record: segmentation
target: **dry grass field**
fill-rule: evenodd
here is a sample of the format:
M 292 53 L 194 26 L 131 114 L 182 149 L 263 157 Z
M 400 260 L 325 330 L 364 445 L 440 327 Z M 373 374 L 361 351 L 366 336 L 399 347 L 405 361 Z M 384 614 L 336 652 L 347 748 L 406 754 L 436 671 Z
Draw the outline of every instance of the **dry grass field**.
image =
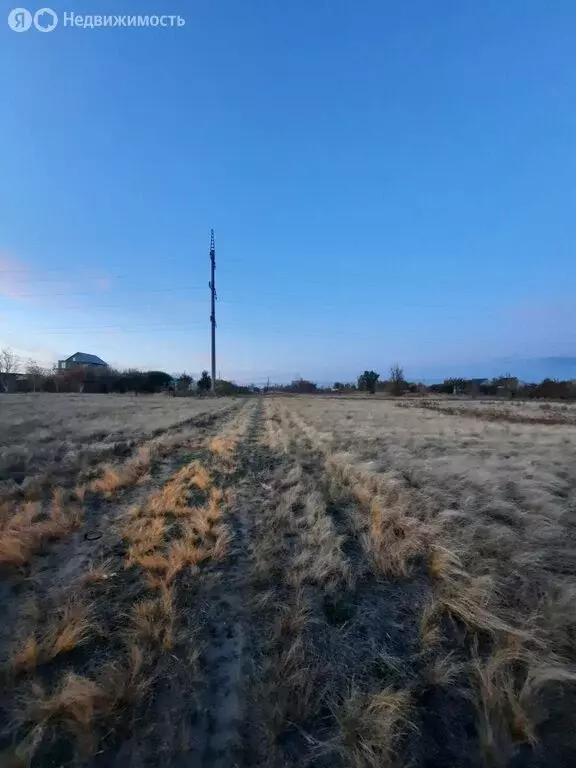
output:
M 10 492 L 17 492 L 44 477 L 49 480 L 56 475 L 69 473 L 71 469 L 85 468 L 109 456 L 116 456 L 126 453 L 141 442 L 194 420 L 196 415 L 220 410 L 223 403 L 206 400 L 173 399 L 162 396 L 112 396 L 69 394 L 55 397 L 49 394 L 4 395 L 0 401 L 0 498 Z
M 447 404 L 443 412 L 427 403 L 296 397 L 205 400 L 51 395 L 0 399 L 1 452 L 0 551 L 0 766 L 197 766 L 201 768 L 313 766 L 320 768 L 562 766 L 576 765 L 576 540 L 576 427 L 569 412 L 561 423 L 530 420 L 533 406 L 492 405 L 489 419 L 482 416 L 485 403 Z
M 397 407 L 414 407 L 425 408 L 446 414 L 450 414 L 467 417 L 474 417 L 490 421 L 535 424 L 569 424 L 576 425 L 576 404 L 572 403 L 527 401 L 517 400 L 482 400 L 440 397 L 431 398 L 420 398 L 416 400 L 396 403 Z

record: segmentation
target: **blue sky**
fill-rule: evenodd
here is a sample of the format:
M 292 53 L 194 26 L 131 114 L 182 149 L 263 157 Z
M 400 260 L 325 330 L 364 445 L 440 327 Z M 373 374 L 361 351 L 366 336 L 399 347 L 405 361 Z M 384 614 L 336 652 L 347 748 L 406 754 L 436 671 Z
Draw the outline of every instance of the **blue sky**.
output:
M 210 227 L 216 231 L 219 371 L 240 381 L 308 377 L 323 380 L 353 378 L 367 366 L 383 372 L 396 360 L 415 378 L 467 370 L 482 374 L 501 360 L 576 355 L 575 258 L 576 100 L 576 6 L 572 0 L 434 0 L 189 0 L 139 0 L 138 13 L 180 13 L 187 25 L 172 29 L 70 29 L 17 34 L 0 24 L 0 345 L 10 344 L 22 355 L 49 362 L 79 350 L 94 353 L 115 364 L 197 372 L 209 365 L 208 247 Z M 52 3 L 57 12 L 130 14 L 133 2 Z

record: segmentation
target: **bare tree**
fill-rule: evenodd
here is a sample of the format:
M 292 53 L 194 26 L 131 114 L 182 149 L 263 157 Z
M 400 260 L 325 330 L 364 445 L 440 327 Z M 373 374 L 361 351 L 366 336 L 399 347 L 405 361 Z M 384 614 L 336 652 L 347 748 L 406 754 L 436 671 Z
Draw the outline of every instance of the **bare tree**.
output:
M 53 383 L 55 392 L 59 394 L 59 390 L 61 381 L 61 372 L 57 364 L 54 364 L 47 372 L 47 376 Z
M 389 379 L 392 393 L 394 395 L 400 395 L 405 390 L 406 386 L 403 370 L 398 364 L 393 364 L 390 369 Z
M 29 359 L 26 366 L 26 371 L 32 383 L 33 392 L 36 392 L 36 386 L 40 383 L 46 378 L 47 374 L 46 370 L 41 366 L 34 359 Z
M 19 363 L 17 355 L 13 352 L 11 348 L 7 347 L 0 350 L 0 383 L 5 392 L 8 392 L 10 374 L 14 374 Z

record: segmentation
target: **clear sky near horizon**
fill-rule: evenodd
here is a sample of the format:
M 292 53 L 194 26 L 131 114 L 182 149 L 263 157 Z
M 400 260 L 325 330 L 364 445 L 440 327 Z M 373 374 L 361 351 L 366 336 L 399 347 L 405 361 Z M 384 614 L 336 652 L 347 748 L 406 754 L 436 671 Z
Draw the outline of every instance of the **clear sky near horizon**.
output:
M 50 33 L 10 31 L 5 19 L 11 6 L 3 2 L 0 41 L 0 344 L 47 363 L 79 350 L 96 354 L 116 365 L 196 372 L 209 365 L 209 233 L 216 229 L 219 372 L 238 381 L 286 380 L 298 375 L 319 380 L 352 379 L 367 366 L 383 372 L 396 360 L 415 378 L 498 364 L 498 359 L 575 355 L 576 5 L 572 0 L 412 0 L 146 0 L 86 1 L 51 5 L 58 14 L 181 14 L 187 23 L 181 28 L 57 28 Z

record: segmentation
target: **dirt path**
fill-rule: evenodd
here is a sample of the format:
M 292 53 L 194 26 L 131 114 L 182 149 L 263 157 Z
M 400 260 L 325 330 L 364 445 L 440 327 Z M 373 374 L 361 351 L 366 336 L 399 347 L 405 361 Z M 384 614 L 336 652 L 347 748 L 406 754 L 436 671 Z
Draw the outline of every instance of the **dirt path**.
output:
M 258 437 L 261 426 L 261 405 L 258 401 L 250 404 L 250 413 L 245 439 L 238 445 L 233 467 L 221 469 L 219 479 L 224 488 L 233 489 L 234 497 L 229 519 L 231 537 L 227 559 L 213 566 L 204 591 L 202 611 L 206 618 L 205 632 L 207 643 L 203 660 L 206 667 L 208 680 L 203 699 L 204 716 L 201 725 L 203 733 L 202 765 L 211 768 L 223 768 L 231 765 L 231 754 L 237 749 L 239 738 L 238 729 L 244 715 L 244 680 L 248 655 L 246 629 L 249 619 L 247 600 L 249 547 L 252 527 L 252 517 L 258 510 L 258 481 L 255 463 Z

